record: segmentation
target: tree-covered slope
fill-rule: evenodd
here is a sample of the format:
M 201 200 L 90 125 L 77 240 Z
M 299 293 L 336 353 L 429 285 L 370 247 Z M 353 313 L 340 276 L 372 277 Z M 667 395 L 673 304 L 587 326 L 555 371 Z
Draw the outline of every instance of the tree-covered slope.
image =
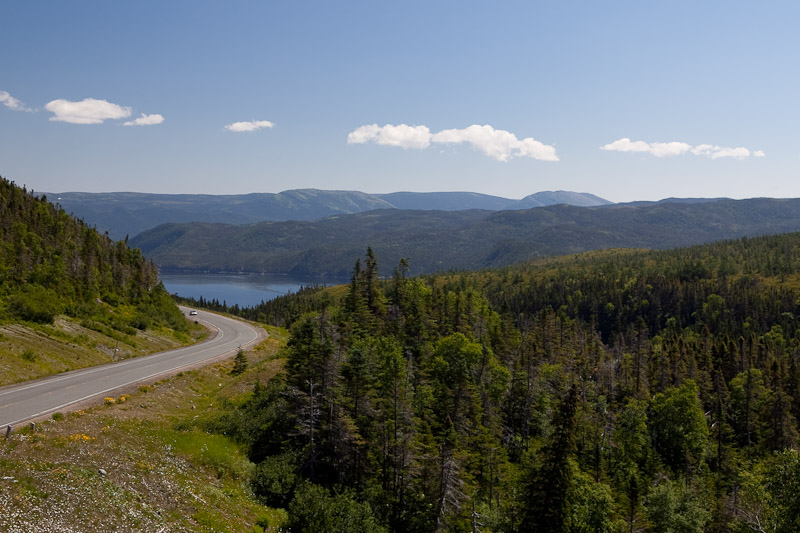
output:
M 307 222 L 262 223 L 242 226 L 211 224 L 176 224 L 159 227 L 137 236 L 131 242 L 163 268 L 286 273 L 313 275 L 346 276 L 365 245 L 370 245 L 386 264 L 395 264 L 403 257 L 413 257 L 412 274 L 455 269 L 476 269 L 506 265 L 538 257 L 620 247 L 651 248 L 669 248 L 744 236 L 771 234 L 800 230 L 800 200 L 753 199 L 749 200 L 721 200 L 702 204 L 670 202 L 639 206 L 580 207 L 560 205 L 515 211 L 461 211 L 457 212 L 380 210 Z
M 408 278 L 402 261 L 388 281 L 377 280 L 379 255 L 371 251 L 354 265 L 350 285 L 328 289 L 311 289 L 246 310 L 232 309 L 246 316 L 291 326 L 283 377 L 255 386 L 251 397 L 201 428 L 234 436 L 257 464 L 251 488 L 264 503 L 288 508 L 291 530 L 550 532 L 794 532 L 800 525 L 800 326 L 800 233 L 728 241 L 667 251 L 613 250 L 542 260 L 501 269 Z
M 335 277 L 347 276 L 355 258 L 361 254 L 365 243 L 374 242 L 375 248 L 398 260 L 413 249 L 418 251 L 426 272 L 450 268 L 454 257 L 464 248 L 464 242 L 460 236 L 470 223 L 485 217 L 486 212 L 474 210 L 453 212 L 426 211 L 377 210 L 358 214 L 337 216 L 310 222 L 268 222 L 239 226 L 215 224 L 167 224 L 141 234 L 130 241 L 164 269 L 218 270 L 323 275 Z M 463 260 L 459 266 L 468 266 Z
M 180 312 L 171 300 L 158 279 L 156 267 L 136 249 L 129 248 L 126 242 L 115 242 L 47 201 L 46 197 L 39 197 L 7 180 L 0 179 L 0 319 L 4 323 L 22 321 L 49 323 L 59 314 L 100 321 L 120 330 L 144 329 L 151 325 L 165 325 L 185 331 L 186 325 Z

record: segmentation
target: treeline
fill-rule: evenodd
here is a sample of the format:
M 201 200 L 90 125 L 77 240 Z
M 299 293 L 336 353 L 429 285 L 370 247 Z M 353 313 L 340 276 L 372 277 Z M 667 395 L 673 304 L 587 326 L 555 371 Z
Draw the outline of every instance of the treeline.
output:
M 206 299 L 202 296 L 197 298 L 189 297 L 184 297 L 174 294 L 173 298 L 178 302 L 184 305 L 202 308 L 218 312 L 232 314 L 248 320 L 260 322 L 282 327 L 288 327 L 304 314 L 315 311 L 319 311 L 331 304 L 331 298 L 327 295 L 317 296 L 326 287 L 323 285 L 313 284 L 305 286 L 301 286 L 297 292 L 291 292 L 287 295 L 283 295 L 250 307 L 242 307 L 237 304 L 229 305 L 224 299 L 221 303 L 217 298 Z
M 129 248 L 125 241 L 116 242 L 49 202 L 45 196 L 40 197 L 8 180 L 0 178 L 0 298 L 0 321 L 52 322 L 57 314 L 65 314 L 86 319 L 89 324 L 98 321 L 118 329 L 144 329 L 153 324 L 164 324 L 174 329 L 186 330 L 185 321 L 158 279 L 157 269 L 152 262 L 143 258 L 139 250 Z M 124 313 L 109 314 L 109 307 L 128 306 Z
M 284 377 L 257 385 L 252 395 L 207 429 L 229 433 L 246 444 L 257 466 L 252 489 L 266 504 L 288 508 L 292 531 L 610 531 L 614 532 L 800 531 L 800 455 L 797 451 L 800 398 L 800 291 L 800 234 L 733 241 L 667 252 L 612 251 L 550 260 L 502 270 L 407 278 L 407 262 L 401 261 L 390 280 L 378 280 L 377 260 L 371 249 L 354 268 L 352 280 L 339 299 L 329 290 L 298 297 L 296 311 L 278 318 L 291 326 Z M 279 305 L 288 310 L 292 296 Z

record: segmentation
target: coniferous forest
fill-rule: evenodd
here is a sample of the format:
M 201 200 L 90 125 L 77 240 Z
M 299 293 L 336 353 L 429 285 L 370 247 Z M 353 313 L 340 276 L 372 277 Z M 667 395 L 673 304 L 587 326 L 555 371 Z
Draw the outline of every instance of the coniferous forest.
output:
M 159 280 L 156 265 L 143 257 L 138 249 L 129 248 L 126 241 L 113 241 L 82 221 L 76 219 L 43 197 L 0 177 L 0 322 L 52 323 L 57 315 L 64 314 L 79 319 L 84 326 L 103 331 L 114 329 L 131 333 L 153 326 L 163 325 L 177 331 L 188 331 L 187 323 Z
M 377 259 L 370 249 L 355 265 L 349 287 L 312 288 L 248 309 L 227 309 L 248 317 L 291 327 L 282 377 L 257 385 L 250 396 L 207 427 L 243 441 L 257 467 L 252 483 L 255 494 L 267 505 L 287 508 L 293 531 L 427 531 L 670 532 L 733 531 L 791 532 L 800 530 L 800 455 L 797 450 L 800 394 L 800 234 L 786 234 L 660 252 L 624 250 L 597 252 L 481 272 L 460 272 L 417 278 L 406 277 L 407 261 L 400 261 L 390 279 L 378 279 Z

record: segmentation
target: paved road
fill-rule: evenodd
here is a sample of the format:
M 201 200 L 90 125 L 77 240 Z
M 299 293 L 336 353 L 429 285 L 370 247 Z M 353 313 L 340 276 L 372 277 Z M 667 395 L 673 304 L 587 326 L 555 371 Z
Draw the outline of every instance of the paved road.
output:
M 240 346 L 245 348 L 256 343 L 263 336 L 259 331 L 246 323 L 200 310 L 198 316 L 194 318 L 218 332 L 213 338 L 195 345 L 114 363 L 69 372 L 20 384 L 0 388 L 0 427 L 3 433 L 8 425 L 14 426 L 50 413 L 61 410 L 73 404 L 104 395 L 122 387 L 176 372 L 183 368 L 198 366 L 215 359 L 235 354 Z M 188 309 L 181 308 L 187 313 Z

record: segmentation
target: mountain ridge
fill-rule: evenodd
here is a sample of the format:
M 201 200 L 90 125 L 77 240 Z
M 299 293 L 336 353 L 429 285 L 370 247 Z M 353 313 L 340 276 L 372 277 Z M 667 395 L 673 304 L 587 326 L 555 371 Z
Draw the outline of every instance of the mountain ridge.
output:
M 387 209 L 332 217 L 312 222 L 293 221 L 256 223 L 243 226 L 208 224 L 167 224 L 142 233 L 130 242 L 164 269 L 257 272 L 340 277 L 349 277 L 353 263 L 369 244 L 381 260 L 384 276 L 403 258 L 413 258 L 410 274 L 421 274 L 453 269 L 475 270 L 506 265 L 538 257 L 576 253 L 606 248 L 644 248 L 665 249 L 733 238 L 800 231 L 800 200 L 753 199 L 749 200 L 721 200 L 704 204 L 671 202 L 641 206 L 619 205 L 592 207 L 560 205 L 513 211 L 414 211 Z
M 76 192 L 46 193 L 48 197 L 57 198 L 61 207 L 116 239 L 131 237 L 164 223 L 207 222 L 234 224 L 245 224 L 264 221 L 315 220 L 339 214 L 350 214 L 378 209 L 410 209 L 456 211 L 470 209 L 496 210 L 526 208 L 565 203 L 577 205 L 611 205 L 609 201 L 588 193 L 578 193 L 567 191 L 542 191 L 517 200 L 470 192 L 436 192 L 426 193 L 404 192 L 373 194 L 356 191 L 310 189 L 292 189 L 276 193 L 252 193 L 240 195 L 160 194 L 127 192 L 95 193 Z

